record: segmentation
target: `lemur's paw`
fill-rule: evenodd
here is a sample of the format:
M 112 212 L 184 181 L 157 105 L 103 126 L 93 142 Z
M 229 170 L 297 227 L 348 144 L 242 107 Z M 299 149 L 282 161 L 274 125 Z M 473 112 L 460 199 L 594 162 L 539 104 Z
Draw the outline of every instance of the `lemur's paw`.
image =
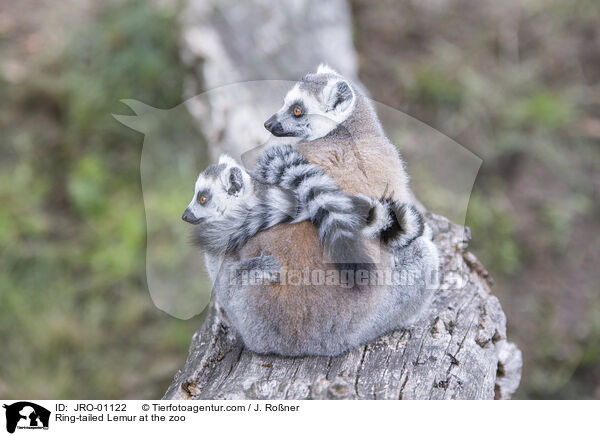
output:
M 280 283 L 281 277 L 281 267 L 279 263 L 274 256 L 264 254 L 258 259 L 262 259 L 261 266 L 264 280 L 270 283 Z
M 376 270 L 376 266 L 374 263 L 335 263 L 334 265 L 338 271 L 343 272 L 354 275 L 358 273 L 362 274 L 369 273 Z
M 394 248 L 402 248 L 407 246 L 418 237 L 422 236 L 424 231 L 424 222 L 422 214 L 412 205 L 405 203 L 400 203 L 391 199 L 387 199 L 383 201 L 391 219 L 391 225 L 381 232 L 381 240 L 384 244 Z
M 376 265 L 373 263 L 338 263 L 340 264 L 335 264 L 336 268 L 340 275 L 339 279 L 341 287 L 358 290 L 369 289 L 371 284 L 371 273 L 376 270 Z

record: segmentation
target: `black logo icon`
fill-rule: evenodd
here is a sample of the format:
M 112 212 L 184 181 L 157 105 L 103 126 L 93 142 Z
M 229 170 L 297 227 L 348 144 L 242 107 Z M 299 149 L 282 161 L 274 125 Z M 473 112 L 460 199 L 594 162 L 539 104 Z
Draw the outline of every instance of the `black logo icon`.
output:
M 49 421 L 51 412 L 43 407 L 31 402 L 22 401 L 7 405 L 2 405 L 6 410 L 6 428 L 9 433 L 14 433 L 16 428 L 23 429 L 48 429 Z

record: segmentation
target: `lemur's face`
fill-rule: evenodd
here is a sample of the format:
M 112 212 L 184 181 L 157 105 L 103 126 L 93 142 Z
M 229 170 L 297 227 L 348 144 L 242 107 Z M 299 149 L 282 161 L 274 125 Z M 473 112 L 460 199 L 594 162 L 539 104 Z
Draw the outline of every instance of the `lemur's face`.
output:
M 307 140 L 312 140 L 325 136 L 348 118 L 354 108 L 355 94 L 347 81 L 336 72 L 324 66 L 320 66 L 316 74 L 308 74 L 291 89 L 284 98 L 284 106 L 264 123 L 265 128 L 278 137 L 292 137 Z
M 247 196 L 251 195 L 250 180 L 249 174 L 228 156 L 222 155 L 218 164 L 210 166 L 199 175 L 195 185 L 194 196 L 182 216 L 183 220 L 194 225 L 224 216 L 234 207 L 240 204 Z

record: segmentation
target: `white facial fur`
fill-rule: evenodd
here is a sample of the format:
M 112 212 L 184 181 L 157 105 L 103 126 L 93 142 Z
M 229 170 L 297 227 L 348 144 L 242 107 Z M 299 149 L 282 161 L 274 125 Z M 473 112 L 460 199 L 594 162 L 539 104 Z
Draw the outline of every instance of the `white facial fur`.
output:
M 195 184 L 194 196 L 189 204 L 187 209 L 193 214 L 196 219 L 206 220 L 217 219 L 224 216 L 233 208 L 239 205 L 249 197 L 253 195 L 253 189 L 251 179 L 248 173 L 232 158 L 222 154 L 217 165 L 226 165 L 217 175 L 206 175 L 204 171 L 198 177 Z M 243 182 L 239 191 L 232 193 L 230 188 L 232 184 L 230 178 L 232 168 L 239 168 Z M 198 193 L 205 192 L 208 199 L 204 206 L 198 202 Z
M 354 109 L 356 98 L 355 94 L 348 82 L 327 66 L 321 65 L 316 74 L 327 74 L 327 84 L 316 94 L 310 90 L 302 87 L 300 83 L 295 84 L 293 88 L 286 94 L 282 108 L 277 112 L 277 117 L 286 131 L 295 131 L 300 139 L 313 140 L 325 136 L 348 118 Z M 338 84 L 347 84 L 352 97 L 336 105 Z M 301 103 L 306 115 L 296 119 L 290 115 L 290 107 L 297 103 Z

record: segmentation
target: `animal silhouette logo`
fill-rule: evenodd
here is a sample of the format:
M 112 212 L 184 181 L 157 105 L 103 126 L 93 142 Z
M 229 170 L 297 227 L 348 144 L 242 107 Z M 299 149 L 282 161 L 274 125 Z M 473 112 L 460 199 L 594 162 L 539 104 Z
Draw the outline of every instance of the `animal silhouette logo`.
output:
M 118 122 L 144 135 L 140 166 L 140 174 L 147 228 L 146 237 L 146 283 L 153 302 L 158 308 L 179 319 L 188 319 L 202 312 L 210 302 L 211 288 L 204 285 L 210 282 L 207 276 L 199 281 L 199 275 L 205 271 L 204 258 L 190 242 L 190 227 L 180 219 L 181 212 L 189 202 L 193 183 L 207 163 L 201 143 L 220 144 L 219 152 L 226 152 L 245 167 L 251 169 L 263 151 L 272 145 L 286 143 L 274 141 L 287 138 L 275 138 L 262 124 L 281 104 L 281 99 L 297 82 L 282 80 L 259 80 L 229 84 L 201 93 L 170 109 L 155 108 L 137 100 L 127 99 L 121 101 L 133 112 L 127 115 L 112 114 Z M 407 114 L 378 102 L 371 100 L 385 130 L 402 151 L 410 155 L 406 163 L 417 198 L 430 198 L 424 204 L 434 213 L 446 216 L 459 225 L 464 224 L 474 182 L 482 162 L 480 158 L 450 138 Z M 165 208 L 175 204 L 177 213 L 167 214 Z M 457 288 L 464 285 L 464 281 L 452 285 Z M 227 109 L 232 101 L 235 112 Z M 194 115 L 195 123 L 190 118 L 190 113 Z
M 6 417 L 6 428 L 9 433 L 14 433 L 17 428 L 22 429 L 48 429 L 50 416 L 51 412 L 43 407 L 31 402 L 22 401 L 8 405 L 4 405 Z

